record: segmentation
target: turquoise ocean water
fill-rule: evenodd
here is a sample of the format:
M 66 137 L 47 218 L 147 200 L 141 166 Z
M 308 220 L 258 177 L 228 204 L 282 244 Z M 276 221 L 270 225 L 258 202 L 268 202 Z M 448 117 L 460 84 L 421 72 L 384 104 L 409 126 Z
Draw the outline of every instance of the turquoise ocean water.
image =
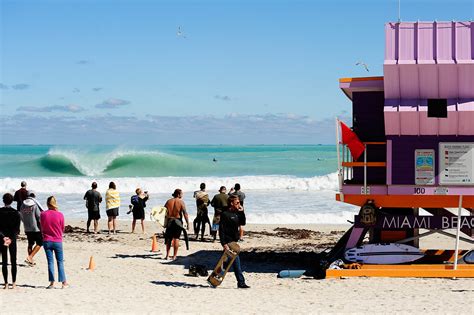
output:
M 150 191 L 149 207 L 163 204 L 176 187 L 185 190 L 184 199 L 192 216 L 195 211 L 192 192 L 198 189 L 200 182 L 206 182 L 210 196 L 216 193 L 219 186 L 224 185 L 230 187 L 238 181 L 247 195 L 246 210 L 250 223 L 344 223 L 355 211 L 353 207 L 335 202 L 334 196 L 337 185 L 335 172 L 337 167 L 335 146 L 325 145 L 260 145 L 244 146 L 212 145 L 122 146 L 102 146 L 2 145 L 0 151 L 0 186 L 4 192 L 17 190 L 21 180 L 27 180 L 29 189 L 35 191 L 40 200 L 54 193 L 63 206 L 62 210 L 67 217 L 84 218 L 85 212 L 82 197 L 92 181 L 98 181 L 100 191 L 104 194 L 109 182 L 115 181 L 122 196 L 122 219 L 128 219 L 124 212 L 129 198 L 137 186 Z

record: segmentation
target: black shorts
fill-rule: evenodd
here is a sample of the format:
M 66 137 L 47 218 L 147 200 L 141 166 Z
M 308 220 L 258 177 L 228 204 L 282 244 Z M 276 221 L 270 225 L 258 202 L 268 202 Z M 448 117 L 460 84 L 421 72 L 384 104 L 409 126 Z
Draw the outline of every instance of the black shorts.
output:
M 96 220 L 100 219 L 100 211 L 96 211 L 88 209 L 88 220 Z
M 135 209 L 135 207 L 134 206 L 133 213 L 133 219 L 138 220 L 143 220 L 145 217 L 145 212 L 143 208 L 141 209 Z
M 172 239 L 179 239 L 182 231 L 182 229 L 176 222 L 176 220 L 172 220 L 168 225 L 165 232 L 165 244 L 169 244 L 170 243 Z
M 119 216 L 119 208 L 117 207 L 118 208 L 113 208 L 106 210 L 106 213 L 108 217 L 115 216 L 115 217 Z
M 43 241 L 42 234 L 41 232 L 26 232 L 28 243 L 28 247 L 33 247 L 36 243 L 36 245 L 41 246 L 43 245 Z

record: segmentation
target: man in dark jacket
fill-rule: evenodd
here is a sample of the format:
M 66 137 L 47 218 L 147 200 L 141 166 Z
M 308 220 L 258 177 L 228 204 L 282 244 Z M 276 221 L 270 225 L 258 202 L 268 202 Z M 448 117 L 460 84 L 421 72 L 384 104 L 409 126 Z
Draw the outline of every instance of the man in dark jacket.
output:
M 2 257 L 2 272 L 5 284 L 4 289 L 8 289 L 8 261 L 7 263 L 8 253 L 10 254 L 10 259 L 12 279 L 12 288 L 16 288 L 17 263 L 16 265 L 17 247 L 16 240 L 20 227 L 20 215 L 18 211 L 11 207 L 13 200 L 13 196 L 7 192 L 3 197 L 4 207 L 0 208 L 0 234 L 2 234 L 4 238 L 4 245 L 0 245 Z M 9 245 L 5 237 L 9 239 Z
M 21 188 L 15 192 L 13 201 L 16 201 L 17 203 L 17 210 L 19 211 L 24 200 L 28 198 L 28 192 L 26 188 L 27 184 L 25 181 L 22 181 L 21 184 Z
M 219 234 L 221 244 L 225 250 L 229 250 L 229 243 L 238 241 L 240 236 L 239 233 L 239 226 L 246 224 L 246 220 L 244 212 L 239 200 L 238 196 L 233 195 L 229 197 L 229 208 L 220 215 Z M 250 288 L 245 282 L 241 267 L 240 257 L 238 256 L 234 259 L 233 267 L 235 276 L 237 280 L 237 288 Z
M 212 223 L 211 232 L 211 234 L 213 237 L 214 242 L 216 239 L 217 232 L 219 229 L 220 216 L 224 209 L 228 208 L 228 196 L 226 193 L 226 188 L 225 186 L 221 186 L 219 190 L 219 194 L 216 194 L 213 198 L 211 202 L 212 207 L 213 205 L 214 211 L 214 215 Z

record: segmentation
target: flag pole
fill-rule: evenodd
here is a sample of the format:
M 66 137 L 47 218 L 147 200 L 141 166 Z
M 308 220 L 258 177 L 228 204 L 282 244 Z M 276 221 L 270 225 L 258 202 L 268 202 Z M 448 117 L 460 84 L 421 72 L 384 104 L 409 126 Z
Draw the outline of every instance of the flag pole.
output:
M 461 226 L 461 218 L 462 202 L 463 196 L 461 195 L 460 194 L 459 199 L 458 217 L 457 224 L 456 240 L 455 245 L 454 261 L 454 265 L 453 269 L 456 270 L 457 270 L 458 253 L 459 247 L 460 230 Z
M 341 201 L 343 202 L 344 200 L 344 195 L 342 191 L 342 182 L 343 180 L 341 172 L 342 167 L 341 163 L 340 150 L 339 128 L 339 120 L 336 116 L 335 120 L 336 124 L 336 144 L 337 158 L 338 168 L 337 172 L 338 180 L 338 185 L 340 196 Z

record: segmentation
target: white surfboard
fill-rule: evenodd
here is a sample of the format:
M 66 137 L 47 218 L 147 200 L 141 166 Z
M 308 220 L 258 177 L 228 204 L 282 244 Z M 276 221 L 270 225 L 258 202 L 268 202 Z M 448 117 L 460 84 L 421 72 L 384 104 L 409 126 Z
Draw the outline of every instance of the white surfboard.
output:
M 165 207 L 160 206 L 156 206 L 154 207 L 153 207 L 150 214 L 150 218 L 151 220 L 156 222 L 162 226 L 162 227 L 166 227 L 167 219 L 167 208 Z
M 369 264 L 398 264 L 412 262 L 419 259 L 424 256 L 424 253 L 418 248 L 409 245 L 392 243 L 385 244 L 367 244 L 357 247 L 349 249 L 345 252 L 344 257 L 346 261 Z

